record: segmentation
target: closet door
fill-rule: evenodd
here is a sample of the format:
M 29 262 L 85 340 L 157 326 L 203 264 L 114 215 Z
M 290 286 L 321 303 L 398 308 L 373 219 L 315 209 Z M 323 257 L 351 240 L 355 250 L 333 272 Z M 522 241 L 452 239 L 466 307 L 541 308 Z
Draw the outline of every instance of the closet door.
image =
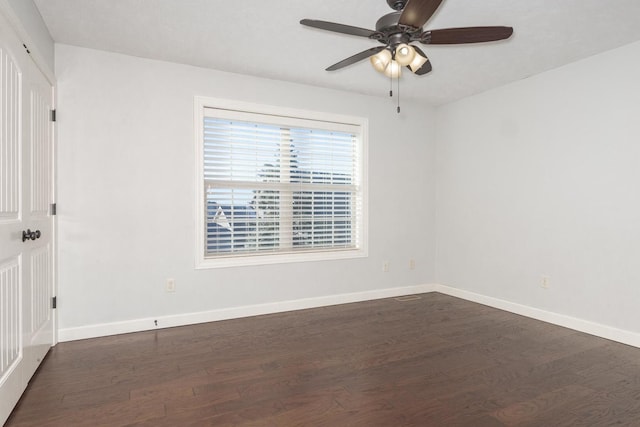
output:
M 0 12 L 0 425 L 4 422 L 53 342 L 53 313 L 52 302 L 53 280 L 53 218 L 51 214 L 53 163 L 53 135 L 51 117 L 53 88 L 34 63 L 2 14 Z

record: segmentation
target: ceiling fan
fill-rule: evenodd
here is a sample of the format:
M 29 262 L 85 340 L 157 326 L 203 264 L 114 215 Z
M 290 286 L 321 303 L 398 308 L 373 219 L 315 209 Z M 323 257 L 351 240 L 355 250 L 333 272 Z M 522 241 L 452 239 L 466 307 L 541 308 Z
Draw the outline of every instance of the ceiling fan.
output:
M 303 19 L 299 24 L 324 30 L 369 38 L 379 42 L 383 45 L 365 50 L 328 67 L 326 71 L 334 71 L 369 58 L 374 68 L 392 78 L 399 78 L 403 65 L 416 75 L 428 74 L 432 69 L 430 61 L 421 49 L 409 43 L 414 42 L 437 45 L 474 43 L 495 41 L 510 38 L 514 28 L 503 26 L 453 28 L 424 31 L 423 27 L 444 0 L 387 0 L 388 5 L 395 11 L 381 17 L 377 22 L 375 31 L 363 28 L 319 20 Z

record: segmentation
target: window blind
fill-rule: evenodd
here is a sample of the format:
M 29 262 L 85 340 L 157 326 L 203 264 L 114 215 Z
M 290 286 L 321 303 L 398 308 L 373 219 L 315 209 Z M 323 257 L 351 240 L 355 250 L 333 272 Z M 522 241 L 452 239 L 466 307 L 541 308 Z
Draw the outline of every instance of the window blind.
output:
M 358 126 L 274 116 L 209 109 L 203 118 L 203 165 L 205 197 L 205 257 L 240 256 L 308 251 L 348 250 L 359 248 L 362 216 L 362 188 L 360 174 L 359 135 Z

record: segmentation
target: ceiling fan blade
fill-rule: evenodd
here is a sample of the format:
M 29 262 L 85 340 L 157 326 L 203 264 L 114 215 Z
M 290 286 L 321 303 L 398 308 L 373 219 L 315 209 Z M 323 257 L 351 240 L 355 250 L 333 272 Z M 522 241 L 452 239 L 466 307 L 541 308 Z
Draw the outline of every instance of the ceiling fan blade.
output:
M 300 20 L 300 24 L 307 26 L 324 30 L 336 32 L 345 34 L 358 36 L 365 37 L 370 37 L 378 32 L 371 30 L 347 25 L 324 21 L 307 19 Z
M 387 46 L 380 46 L 371 48 L 352 56 L 341 61 L 327 68 L 326 71 L 334 71 L 365 59 L 385 49 Z
M 407 66 L 414 74 L 419 75 L 424 75 L 432 71 L 432 66 L 429 59 L 423 51 L 416 46 L 412 46 L 418 55 L 419 55 L 426 59 L 426 61 L 419 69 L 415 70 L 411 69 L 410 66 Z
M 477 27 L 455 28 L 426 31 L 421 38 L 421 42 L 427 44 L 460 44 L 486 42 L 501 40 L 509 38 L 513 33 L 513 28 L 504 26 L 493 26 L 489 27 Z
M 444 0 L 408 0 L 403 10 L 399 20 L 399 24 L 413 27 L 420 28 L 430 19 L 442 2 Z

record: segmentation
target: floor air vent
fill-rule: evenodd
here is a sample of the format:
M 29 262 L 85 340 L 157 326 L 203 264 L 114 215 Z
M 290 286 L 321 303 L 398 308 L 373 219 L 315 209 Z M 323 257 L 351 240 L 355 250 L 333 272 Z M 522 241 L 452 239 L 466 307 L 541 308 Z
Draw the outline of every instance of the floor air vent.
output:
M 421 299 L 421 296 L 417 295 L 410 295 L 406 296 L 396 297 L 395 300 L 402 302 L 412 301 Z

